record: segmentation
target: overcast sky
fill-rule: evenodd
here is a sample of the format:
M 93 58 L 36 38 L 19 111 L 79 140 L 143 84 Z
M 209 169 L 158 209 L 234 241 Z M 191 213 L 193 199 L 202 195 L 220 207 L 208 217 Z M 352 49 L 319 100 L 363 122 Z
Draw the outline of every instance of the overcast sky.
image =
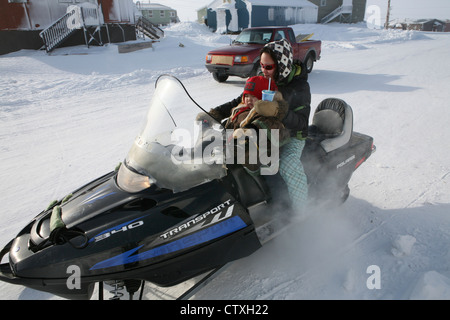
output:
M 450 18 L 450 0 L 391 0 L 390 20 L 395 19 L 412 19 L 433 18 L 445 20 Z M 386 16 L 388 0 L 367 0 L 367 6 L 374 5 L 379 6 L 383 16 L 383 21 L 385 20 Z
M 450 19 L 450 0 L 391 0 L 391 20 L 396 19 L 403 19 L 407 18 L 412 19 L 429 18 L 446 19 Z M 152 0 L 151 3 L 158 3 L 175 9 L 181 21 L 195 21 L 197 18 L 197 10 L 206 5 L 210 4 L 213 0 Z M 367 6 L 374 5 L 379 6 L 383 22 L 385 20 L 388 0 L 367 0 Z M 148 2 L 148 0 L 141 0 L 142 4 Z M 274 0 L 274 4 L 277 2 Z

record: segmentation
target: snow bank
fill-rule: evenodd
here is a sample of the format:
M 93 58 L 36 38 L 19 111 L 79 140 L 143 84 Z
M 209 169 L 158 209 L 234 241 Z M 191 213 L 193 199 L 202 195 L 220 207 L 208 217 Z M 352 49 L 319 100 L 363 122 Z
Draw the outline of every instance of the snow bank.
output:
M 436 271 L 428 271 L 423 274 L 419 279 L 416 284 L 410 296 L 410 299 L 417 300 L 450 300 L 450 279 Z
M 393 29 L 383 30 L 385 29 L 379 30 L 367 28 L 365 23 L 352 24 L 351 27 L 336 23 L 332 23 L 327 25 L 317 24 L 304 24 L 291 26 L 296 34 L 307 34 L 314 33 L 313 39 L 320 39 L 323 43 L 323 49 L 334 49 L 361 50 L 371 48 L 379 44 L 385 44 L 408 41 L 429 39 L 425 34 L 417 31 L 410 30 L 406 31 Z

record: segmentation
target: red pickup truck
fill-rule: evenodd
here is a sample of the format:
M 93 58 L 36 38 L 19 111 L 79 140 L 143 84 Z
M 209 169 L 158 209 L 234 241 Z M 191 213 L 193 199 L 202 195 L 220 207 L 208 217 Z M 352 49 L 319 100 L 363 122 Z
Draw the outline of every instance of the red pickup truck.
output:
M 258 74 L 260 70 L 259 57 L 260 50 L 266 43 L 284 38 L 290 42 L 293 48 L 294 54 L 294 60 L 299 60 L 305 63 L 308 72 L 312 71 L 314 62 L 320 59 L 321 51 L 321 40 L 309 40 L 307 35 L 300 35 L 296 38 L 291 27 L 255 27 L 244 29 L 230 45 L 209 51 L 206 57 L 206 67 L 212 74 L 215 80 L 219 82 L 223 82 L 227 80 L 229 76 L 237 76 L 245 78 Z

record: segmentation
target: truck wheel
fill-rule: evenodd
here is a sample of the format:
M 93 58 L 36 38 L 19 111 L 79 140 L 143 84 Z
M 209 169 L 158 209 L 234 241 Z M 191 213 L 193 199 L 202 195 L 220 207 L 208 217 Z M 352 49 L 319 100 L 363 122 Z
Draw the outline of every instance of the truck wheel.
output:
M 314 62 L 314 58 L 312 54 L 310 52 L 305 59 L 304 63 L 306 67 L 307 73 L 309 73 L 313 70 Z
M 228 79 L 228 75 L 224 74 L 220 74 L 216 72 L 213 72 L 212 74 L 214 79 L 219 82 L 224 82 Z

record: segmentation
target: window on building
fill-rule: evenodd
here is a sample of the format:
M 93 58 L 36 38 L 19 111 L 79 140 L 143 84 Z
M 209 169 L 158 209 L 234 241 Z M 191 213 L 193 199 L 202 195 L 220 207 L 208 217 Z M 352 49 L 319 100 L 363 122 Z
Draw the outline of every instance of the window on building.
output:
M 274 19 L 274 8 L 269 8 L 268 11 L 268 19 L 269 21 L 273 21 Z
M 176 16 L 175 12 L 173 11 L 170 12 L 170 17 L 173 18 Z
M 163 18 L 165 17 L 165 12 L 166 11 L 162 10 L 160 12 L 160 17 Z
M 293 19 L 294 13 L 294 9 L 291 7 L 289 7 L 285 9 L 285 20 L 288 21 Z
M 322 6 L 322 7 L 327 5 L 327 1 L 325 0 L 321 0 L 320 2 L 320 6 Z

